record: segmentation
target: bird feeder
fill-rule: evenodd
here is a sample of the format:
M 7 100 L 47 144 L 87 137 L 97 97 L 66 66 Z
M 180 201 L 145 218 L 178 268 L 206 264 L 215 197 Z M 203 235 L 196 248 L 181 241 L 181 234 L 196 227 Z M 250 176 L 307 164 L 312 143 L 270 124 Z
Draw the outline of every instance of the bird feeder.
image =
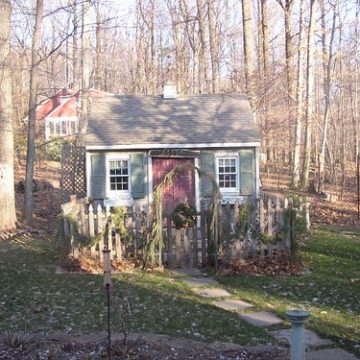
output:
M 103 251 L 103 255 L 104 273 L 104 286 L 107 287 L 111 287 L 111 261 L 110 256 L 111 250 L 107 249 L 104 249 Z

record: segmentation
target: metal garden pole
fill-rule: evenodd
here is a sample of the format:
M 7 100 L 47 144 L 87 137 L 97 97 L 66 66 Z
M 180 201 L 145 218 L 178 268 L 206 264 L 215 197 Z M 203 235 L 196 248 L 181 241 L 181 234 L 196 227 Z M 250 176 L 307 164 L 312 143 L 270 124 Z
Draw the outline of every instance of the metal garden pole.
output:
M 107 298 L 107 322 L 108 340 L 107 349 L 108 355 L 108 359 L 111 360 L 111 329 L 110 324 L 111 326 L 110 317 L 110 292 L 112 283 L 111 282 L 111 250 L 109 250 L 109 241 L 113 241 L 107 237 L 109 233 L 108 228 L 110 225 L 111 220 L 108 220 L 105 229 L 103 256 L 104 272 L 104 285 L 106 290 Z
M 360 219 L 360 155 L 358 155 L 357 162 L 357 197 L 358 215 L 358 219 Z
M 292 310 L 287 312 L 287 315 L 290 321 L 292 326 L 291 345 L 291 360 L 305 360 L 304 332 L 304 325 L 310 315 L 310 313 L 306 311 L 302 310 Z

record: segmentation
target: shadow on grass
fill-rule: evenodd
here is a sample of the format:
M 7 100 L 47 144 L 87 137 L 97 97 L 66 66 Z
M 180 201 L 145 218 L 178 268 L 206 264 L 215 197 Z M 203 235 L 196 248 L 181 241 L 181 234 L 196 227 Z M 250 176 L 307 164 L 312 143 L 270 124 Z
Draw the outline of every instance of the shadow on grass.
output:
M 0 279 L 0 332 L 40 332 L 44 333 L 65 332 L 69 333 L 98 332 L 106 329 L 106 296 L 101 275 L 71 273 L 55 274 L 56 258 L 50 241 L 22 237 L 6 243 L 0 243 L 0 250 L 3 255 L 0 260 L 0 270 L 2 275 Z M 225 341 L 246 344 L 266 343 L 271 341 L 263 329 L 254 328 L 241 320 L 237 314 L 225 312 L 211 305 L 210 301 L 196 297 L 185 284 L 161 274 L 136 273 L 113 275 L 113 281 L 111 319 L 113 332 L 121 332 L 124 318 L 127 330 L 133 332 L 147 332 L 172 335 L 202 341 Z

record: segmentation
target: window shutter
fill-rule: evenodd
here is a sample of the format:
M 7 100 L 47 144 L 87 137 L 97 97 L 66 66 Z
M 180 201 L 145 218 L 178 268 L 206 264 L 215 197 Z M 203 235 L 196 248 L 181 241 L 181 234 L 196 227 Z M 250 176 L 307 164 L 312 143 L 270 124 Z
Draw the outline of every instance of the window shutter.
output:
M 91 197 L 94 199 L 104 199 L 106 195 L 106 176 L 105 155 L 103 154 L 96 154 L 91 156 Z
M 201 170 L 208 173 L 215 179 L 215 157 L 213 152 L 201 152 L 200 157 L 200 166 Z M 212 184 L 211 180 L 206 176 L 202 176 L 201 179 L 201 193 L 203 197 L 208 197 L 212 196 L 213 187 Z
M 240 193 L 243 195 L 253 195 L 255 190 L 255 177 L 254 154 L 254 149 L 243 149 L 239 151 L 240 167 Z
M 131 177 L 131 187 L 132 197 L 135 199 L 143 198 L 145 195 L 145 173 L 144 154 L 140 153 L 130 155 Z

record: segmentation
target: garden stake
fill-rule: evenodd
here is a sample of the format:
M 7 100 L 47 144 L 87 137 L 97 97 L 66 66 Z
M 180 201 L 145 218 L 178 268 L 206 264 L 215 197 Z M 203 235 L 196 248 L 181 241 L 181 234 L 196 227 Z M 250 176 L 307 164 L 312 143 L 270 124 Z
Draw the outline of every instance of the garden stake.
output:
M 292 310 L 287 312 L 288 319 L 290 320 L 292 326 L 291 343 L 291 360 L 305 360 L 304 334 L 304 324 L 310 316 L 309 312 L 302 310 Z

